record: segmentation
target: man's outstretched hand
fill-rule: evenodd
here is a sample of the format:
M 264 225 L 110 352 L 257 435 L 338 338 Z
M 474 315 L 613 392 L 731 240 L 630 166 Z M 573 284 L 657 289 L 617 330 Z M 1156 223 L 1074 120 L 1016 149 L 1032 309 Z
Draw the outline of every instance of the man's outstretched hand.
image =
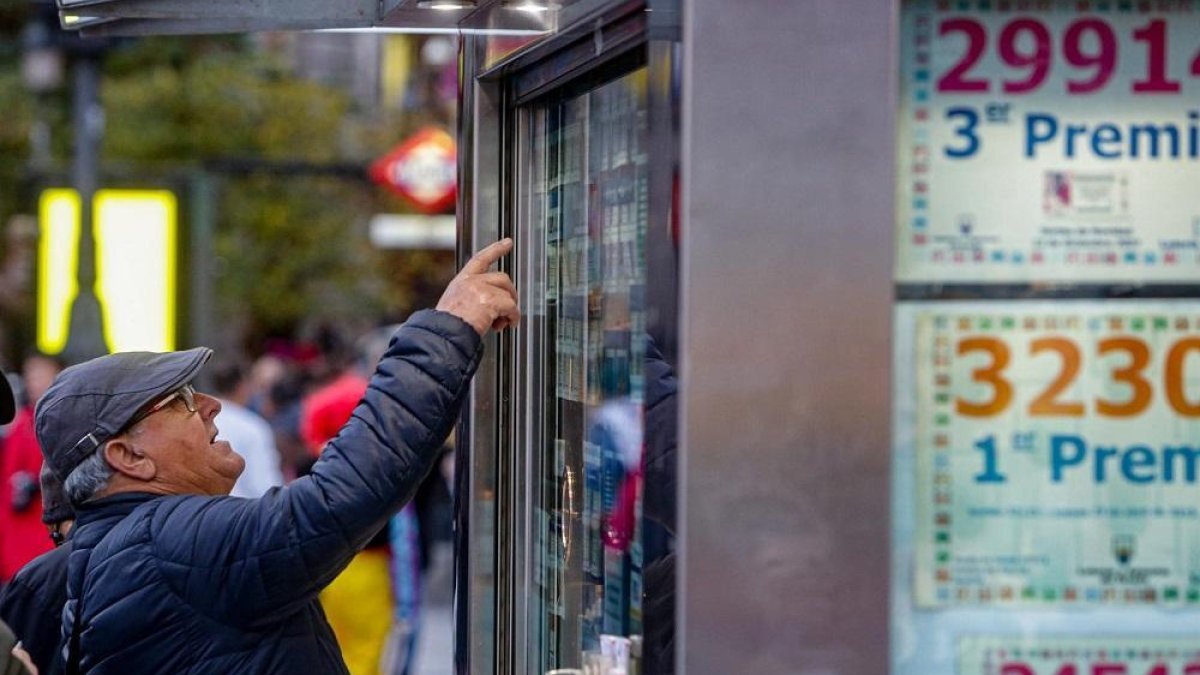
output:
M 436 309 L 453 314 L 473 326 L 480 335 L 485 335 L 489 328 L 499 331 L 514 325 L 521 320 L 517 292 L 511 279 L 506 273 L 488 271 L 493 264 L 513 249 L 513 242 L 510 237 L 490 245 L 476 253 L 449 284 L 438 303 Z

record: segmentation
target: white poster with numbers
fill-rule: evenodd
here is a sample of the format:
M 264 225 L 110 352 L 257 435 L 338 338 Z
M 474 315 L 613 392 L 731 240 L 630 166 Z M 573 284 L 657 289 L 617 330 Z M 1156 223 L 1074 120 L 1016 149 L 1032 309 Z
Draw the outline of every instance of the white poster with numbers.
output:
M 1126 671 L 1099 668 L 1105 661 L 1072 660 L 1056 646 L 1104 637 L 1103 649 L 1144 647 L 1152 639 L 1196 641 L 1200 631 L 1200 300 L 928 301 L 898 303 L 895 310 L 892 514 L 893 518 L 891 675 L 1116 675 L 1196 675 L 1172 660 L 1166 674 L 1141 659 L 1125 658 Z M 963 641 L 980 636 L 1008 636 L 973 655 L 998 657 L 965 667 Z
M 915 600 L 921 607 L 992 607 L 1055 608 L 1120 606 L 1200 608 L 1200 302 L 1111 302 L 985 303 L 948 308 L 934 304 L 916 314 L 915 451 Z
M 905 0 L 902 13 L 901 76 L 897 161 L 897 280 L 902 283 L 1024 283 L 1044 281 L 1193 283 L 1200 275 L 1200 17 L 1200 0 Z
M 957 675 L 1200 675 L 1200 646 L 1194 638 L 1177 638 L 1171 639 L 1136 637 L 1127 635 L 1083 638 L 1069 638 L 1050 636 L 989 636 L 964 637 L 960 642 Z

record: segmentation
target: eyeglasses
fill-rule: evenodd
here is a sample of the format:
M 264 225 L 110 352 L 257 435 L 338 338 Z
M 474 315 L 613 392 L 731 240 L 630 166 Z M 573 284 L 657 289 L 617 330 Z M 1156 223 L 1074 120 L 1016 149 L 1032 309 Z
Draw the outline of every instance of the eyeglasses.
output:
M 120 430 L 115 434 L 111 435 L 105 434 L 103 438 L 111 438 L 116 435 L 124 434 L 131 428 L 151 415 L 163 409 L 177 400 L 182 400 L 190 415 L 196 413 L 195 397 L 196 393 L 193 387 L 189 383 L 169 393 L 137 414 Z M 104 433 L 103 430 L 98 429 L 87 434 L 77 442 L 70 451 L 70 455 L 80 461 L 101 445 L 101 441 L 97 438 L 97 433 Z
M 153 414 L 167 407 L 177 400 L 182 400 L 189 414 L 197 413 L 195 402 L 195 390 L 189 383 L 168 394 L 149 407 L 135 415 L 124 429 L 129 429 Z

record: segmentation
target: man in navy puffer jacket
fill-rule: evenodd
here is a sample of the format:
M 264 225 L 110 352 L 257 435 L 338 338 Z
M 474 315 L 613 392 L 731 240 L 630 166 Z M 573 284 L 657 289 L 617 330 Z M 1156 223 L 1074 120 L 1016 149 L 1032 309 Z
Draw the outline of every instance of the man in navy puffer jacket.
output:
M 68 573 L 68 602 L 62 619 L 69 672 L 129 675 L 346 673 L 337 645 L 316 596 L 411 497 L 429 470 L 456 418 L 482 351 L 482 336 L 490 329 L 501 330 L 519 321 L 516 291 L 507 275 L 487 269 L 513 247 L 510 239 L 481 250 L 449 285 L 436 310 L 417 313 L 395 334 L 352 418 L 328 446 L 310 475 L 253 500 L 227 497 L 244 463 L 218 435 L 213 420 L 221 406 L 215 399 L 194 391 L 189 384 L 212 352 L 204 348 L 166 354 L 131 353 L 106 356 L 65 370 L 38 405 L 36 429 L 47 459 L 61 476 L 78 512 Z

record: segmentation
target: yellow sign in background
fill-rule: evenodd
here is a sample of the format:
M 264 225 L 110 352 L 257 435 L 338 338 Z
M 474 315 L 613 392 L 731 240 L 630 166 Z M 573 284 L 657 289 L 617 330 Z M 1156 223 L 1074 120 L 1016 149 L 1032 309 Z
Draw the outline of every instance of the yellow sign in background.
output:
M 111 352 L 136 351 L 169 351 L 175 348 L 177 265 L 177 202 L 174 194 L 164 190 L 99 190 L 93 201 L 97 276 L 94 290 L 103 310 L 105 343 Z M 77 274 L 79 260 L 80 196 L 72 189 L 50 189 L 42 193 L 39 209 L 40 229 L 38 287 L 38 348 L 46 354 L 59 354 L 67 344 L 72 303 L 79 292 Z

